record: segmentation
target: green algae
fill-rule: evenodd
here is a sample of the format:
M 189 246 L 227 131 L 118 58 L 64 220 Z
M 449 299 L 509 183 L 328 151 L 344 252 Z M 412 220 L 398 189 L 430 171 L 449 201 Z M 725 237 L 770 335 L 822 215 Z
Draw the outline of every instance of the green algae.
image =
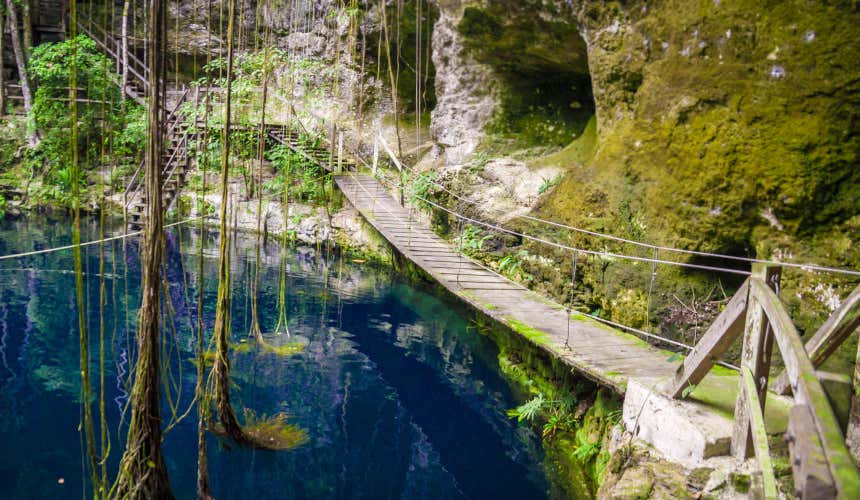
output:
M 591 382 L 578 376 L 562 361 L 534 343 L 522 330 L 528 331 L 531 336 L 540 335 L 539 331 L 521 324 L 514 332 L 488 321 L 477 321 L 481 333 L 492 339 L 499 348 L 498 360 L 501 371 L 515 388 L 523 392 L 525 400 L 542 394 L 550 399 L 556 399 L 569 395 L 584 405 L 578 406 L 571 425 L 555 428 L 543 442 L 545 454 L 544 464 L 553 489 L 551 496 L 556 498 L 594 499 L 610 457 L 607 449 L 609 430 L 618 422 L 622 400 L 608 389 L 599 389 Z M 539 427 L 544 422 L 534 422 Z
M 513 330 L 527 339 L 537 345 L 546 345 L 550 343 L 550 338 L 548 334 L 511 317 L 507 317 L 503 319 Z

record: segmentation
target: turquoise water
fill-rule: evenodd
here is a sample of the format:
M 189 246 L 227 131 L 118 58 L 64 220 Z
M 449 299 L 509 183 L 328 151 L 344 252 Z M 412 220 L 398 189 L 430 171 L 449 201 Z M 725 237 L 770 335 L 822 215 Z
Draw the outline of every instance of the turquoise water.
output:
M 292 248 L 283 257 L 278 243 L 269 241 L 263 249 L 259 304 L 261 329 L 270 333 L 277 323 L 280 268 L 286 264 L 290 341 L 307 345 L 301 353 L 286 357 L 253 350 L 233 354 L 234 403 L 260 414 L 290 413 L 292 422 L 307 430 L 309 442 L 298 449 L 279 452 L 239 449 L 210 436 L 210 473 L 216 498 L 544 498 L 549 488 L 542 466 L 543 454 L 538 436 L 505 416 L 505 411 L 523 402 L 523 397 L 501 376 L 494 344 L 470 327 L 470 314 L 434 289 L 402 280 L 388 269 L 340 258 L 317 248 Z M 83 468 L 78 337 L 72 254 L 69 250 L 0 262 L 0 479 L 4 498 L 90 498 Z M 113 475 L 121 452 L 129 364 L 133 357 L 135 310 L 139 301 L 139 240 L 107 243 L 104 282 L 107 297 L 103 324 L 99 319 L 99 246 L 87 247 L 84 261 L 94 394 L 98 396 L 98 325 L 105 325 L 107 418 L 112 447 L 108 461 Z M 166 240 L 169 304 L 164 339 L 174 411 L 166 401 L 163 412 L 166 421 L 186 411 L 192 403 L 196 375 L 194 363 L 196 307 L 201 278 L 197 270 L 199 244 L 203 241 L 206 333 L 211 335 L 216 291 L 217 235 L 184 228 L 170 231 Z M 196 410 L 168 432 L 163 445 L 176 498 L 194 498 L 196 474 Z M 0 222 L 0 255 L 68 244 L 72 240 L 68 219 L 31 218 L 27 221 Z M 254 259 L 254 237 L 239 235 L 234 238 L 232 279 L 233 343 L 254 343 L 247 335 L 250 320 L 249 287 Z M 83 241 L 98 239 L 97 224 L 86 220 Z M 283 342 L 286 337 L 265 334 L 271 343 Z

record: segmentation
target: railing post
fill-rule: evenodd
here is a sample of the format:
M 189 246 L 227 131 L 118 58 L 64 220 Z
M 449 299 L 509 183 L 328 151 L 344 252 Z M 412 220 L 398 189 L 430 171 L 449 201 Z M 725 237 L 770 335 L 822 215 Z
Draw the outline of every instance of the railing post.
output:
M 748 300 L 743 340 L 743 348 L 740 369 L 748 368 L 755 384 L 762 413 L 766 404 L 767 379 L 770 366 L 774 337 L 767 318 L 761 305 L 751 293 Z M 731 448 L 734 456 L 741 459 L 749 458 L 752 448 L 752 441 L 749 409 L 746 404 L 745 385 L 741 379 L 734 414 L 734 425 Z M 760 279 L 777 292 L 782 268 L 757 263 L 752 265 L 752 274 L 750 280 Z
M 339 130 L 338 135 L 337 170 L 339 174 L 343 174 L 343 132 Z
M 372 175 L 375 177 L 377 174 L 379 155 L 379 145 L 378 140 L 374 139 L 373 148 L 373 156 L 372 171 Z

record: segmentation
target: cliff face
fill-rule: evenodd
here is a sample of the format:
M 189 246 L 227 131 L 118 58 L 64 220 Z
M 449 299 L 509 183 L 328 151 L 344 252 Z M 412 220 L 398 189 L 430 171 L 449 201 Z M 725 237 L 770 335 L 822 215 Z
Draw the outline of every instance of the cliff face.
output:
M 788 245 L 793 237 L 810 238 L 826 226 L 849 224 L 855 228 L 860 197 L 858 159 L 858 107 L 860 84 L 856 65 L 860 52 L 856 31 L 860 16 L 853 2 L 753 1 L 575 2 L 520 2 L 493 0 L 485 2 L 440 2 L 444 17 L 437 26 L 437 52 L 449 60 L 458 57 L 457 74 L 440 65 L 439 92 L 435 129 L 448 129 L 441 106 L 449 99 L 460 103 L 463 81 L 476 83 L 471 98 L 498 89 L 479 83 L 490 78 L 512 93 L 530 77 L 562 73 L 570 86 L 583 87 L 590 77 L 597 128 L 597 145 L 590 160 L 564 166 L 571 172 L 542 208 L 544 212 L 599 229 L 613 229 L 589 214 L 609 214 L 625 203 L 641 214 L 652 238 L 689 248 L 730 251 L 758 250 L 761 255 L 772 253 L 772 245 Z M 566 29 L 578 31 L 586 43 L 581 52 Z M 470 59 L 479 61 L 480 71 L 461 76 Z M 505 98 L 496 97 L 493 111 L 497 113 Z M 485 128 L 490 119 L 467 121 Z M 584 101 L 590 97 L 584 88 L 578 92 Z M 452 58 L 451 47 L 462 49 Z
M 743 251 L 752 246 L 760 256 L 771 257 L 777 249 L 801 256 L 807 251 L 795 243 L 838 229 L 858 229 L 860 206 L 860 171 L 856 167 L 860 145 L 858 130 L 860 79 L 856 65 L 860 52 L 856 29 L 860 16 L 850 2 L 812 3 L 808 2 L 680 1 L 654 5 L 636 1 L 615 10 L 583 8 L 579 16 L 588 40 L 598 119 L 598 147 L 587 172 L 595 179 L 590 188 L 605 191 L 608 203 L 595 207 L 575 207 L 581 185 L 570 175 L 545 208 L 575 218 L 574 213 L 609 209 L 627 202 L 643 213 L 647 224 L 665 243 L 704 250 Z M 857 264 L 860 254 L 844 255 L 851 243 L 843 240 L 838 251 L 814 251 L 814 257 Z
M 430 124 L 434 147 L 423 166 L 440 170 L 438 178 L 478 197 L 481 207 L 496 216 L 535 210 L 545 217 L 565 221 L 579 227 L 676 247 L 857 267 L 860 263 L 857 236 L 860 232 L 860 184 L 858 122 L 860 98 L 860 42 L 856 36 L 860 18 L 856 2 L 840 0 L 826 2 L 729 0 L 597 1 L 567 0 L 429 0 L 435 10 L 425 21 L 434 24 L 431 45 L 433 63 L 423 77 L 435 74 L 435 93 Z M 329 62 L 339 61 L 340 96 L 350 110 L 365 112 L 357 120 L 383 127 L 380 116 L 392 110 L 388 98 L 381 94 L 379 106 L 359 105 L 357 95 L 381 84 L 371 76 L 362 83 L 354 47 L 366 38 L 367 73 L 388 84 L 385 70 L 380 71 L 380 11 L 378 2 L 368 2 L 359 31 L 352 31 L 347 10 L 331 17 L 329 0 L 302 0 L 261 14 L 283 48 Z M 400 29 L 406 35 L 400 48 L 408 48 L 416 1 L 405 0 Z M 814 276 L 797 285 L 800 294 L 824 303 L 833 293 L 806 293 L 828 279 Z M 256 8 L 250 2 L 243 8 L 246 33 L 255 25 Z M 199 0 L 188 0 L 181 5 L 186 14 L 196 5 L 198 20 L 204 7 Z M 407 81 L 414 52 L 403 56 L 402 81 Z M 412 112 L 410 103 L 401 100 L 401 112 Z
M 451 146 L 444 132 L 436 132 L 442 146 L 454 150 L 477 143 L 492 156 L 515 157 L 532 167 L 552 165 L 565 172 L 560 184 L 537 202 L 541 215 L 590 229 L 682 248 L 857 267 L 860 263 L 860 185 L 858 119 L 860 115 L 860 39 L 856 36 L 860 18 L 856 2 L 685 0 L 606 2 L 569 0 L 556 2 L 489 0 L 481 1 L 439 1 L 442 17 L 436 29 L 438 107 L 434 115 L 434 131 L 450 131 L 474 101 L 473 120 L 462 120 L 472 132 L 451 134 L 464 140 Z M 822 278 L 812 276 L 797 284 L 799 294 L 823 302 L 827 300 L 810 292 Z M 596 137 L 586 122 L 591 114 L 596 120 Z M 446 162 L 463 162 L 462 154 L 448 155 Z M 536 149 L 539 144 L 557 148 L 555 152 Z

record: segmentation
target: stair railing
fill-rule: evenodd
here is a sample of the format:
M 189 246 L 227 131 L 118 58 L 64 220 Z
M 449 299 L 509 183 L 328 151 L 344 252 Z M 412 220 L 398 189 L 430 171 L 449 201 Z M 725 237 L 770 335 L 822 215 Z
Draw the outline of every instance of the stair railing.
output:
M 141 176 L 145 162 L 144 158 L 128 182 L 127 187 L 124 193 L 124 205 L 127 211 L 130 204 L 135 198 L 141 186 Z M 180 108 L 187 98 L 190 90 L 186 88 L 173 108 L 167 115 L 168 127 L 164 137 L 171 137 L 175 130 L 182 120 L 178 117 L 177 113 Z M 179 148 L 177 147 L 165 165 L 169 165 Z M 167 180 L 166 178 L 163 183 Z

